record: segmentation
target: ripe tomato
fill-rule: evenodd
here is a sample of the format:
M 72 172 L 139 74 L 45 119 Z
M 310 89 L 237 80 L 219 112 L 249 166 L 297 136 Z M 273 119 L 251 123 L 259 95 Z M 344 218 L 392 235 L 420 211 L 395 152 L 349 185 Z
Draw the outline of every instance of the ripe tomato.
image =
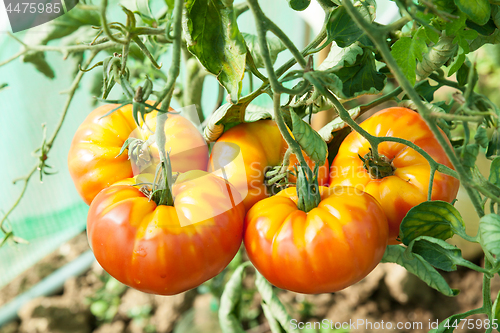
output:
M 318 206 L 307 213 L 297 208 L 296 187 L 290 187 L 280 192 L 275 196 L 262 200 L 254 205 L 246 215 L 245 224 L 244 242 L 249 258 L 259 272 L 270 282 L 280 288 L 302 293 L 312 294 L 338 291 L 364 278 L 380 261 L 385 251 L 388 237 L 388 227 L 386 218 L 381 207 L 373 197 L 352 187 L 320 187 L 321 201 Z
M 209 170 L 226 179 L 237 188 L 243 199 L 246 210 L 250 209 L 255 203 L 273 194 L 271 190 L 265 185 L 265 174 L 270 168 L 281 165 L 285 153 L 288 147 L 275 122 L 271 120 L 262 120 L 251 123 L 242 123 L 230 129 L 221 136 L 213 147 L 210 158 Z M 319 169 L 318 181 L 320 185 L 327 185 L 329 180 L 328 167 L 328 160 Z M 293 166 L 298 162 L 295 155 L 291 155 L 288 170 L 292 170 Z M 314 162 L 310 160 L 304 152 L 303 154 L 310 168 L 314 166 Z M 289 181 L 294 182 L 296 177 L 290 176 Z M 243 159 L 239 162 L 237 157 L 240 153 Z
M 122 283 L 144 292 L 166 295 L 172 295 L 194 288 L 218 274 L 227 266 L 239 249 L 242 241 L 244 212 L 244 207 L 236 190 L 224 179 L 202 171 L 191 171 L 180 175 L 173 186 L 174 206 L 158 205 L 149 199 L 136 187 L 124 185 L 116 185 L 103 189 L 91 203 L 87 223 L 87 230 L 89 242 L 97 260 L 107 272 Z
M 365 169 L 360 156 L 364 157 L 369 151 L 370 145 L 363 137 L 355 132 L 351 132 L 341 144 L 337 155 L 332 164 L 330 172 L 332 186 L 336 185 L 355 186 L 370 194 L 377 199 L 382 206 L 388 219 L 389 225 L 389 244 L 397 244 L 400 223 L 410 209 L 420 203 L 427 200 L 428 187 L 430 178 L 430 166 L 426 159 L 414 150 L 402 144 L 390 142 L 382 142 L 378 148 L 379 154 L 384 155 L 391 163 L 394 174 L 380 179 L 373 178 Z M 452 168 L 450 161 L 421 116 L 412 110 L 399 107 L 395 107 L 379 111 L 360 125 L 369 133 L 378 136 L 386 136 L 402 138 L 412 142 L 424 150 L 438 162 Z M 432 200 L 441 200 L 450 202 L 456 197 L 459 186 L 459 180 L 436 171 L 433 183 Z
M 121 155 L 117 157 L 124 142 L 131 136 L 146 140 L 152 135 L 150 129 L 155 130 L 156 110 L 146 115 L 146 124 L 139 128 L 135 124 L 132 113 L 132 105 L 126 105 L 106 117 L 102 117 L 119 105 L 111 104 L 101 106 L 91 112 L 78 129 L 73 139 L 68 157 L 68 164 L 69 170 L 78 192 L 86 203 L 90 204 L 95 196 L 103 189 L 120 180 L 131 177 L 139 172 L 139 167 L 129 160 L 126 151 Z M 167 152 L 171 150 L 171 156 L 172 168 L 174 172 L 183 172 L 196 169 L 205 170 L 208 158 L 208 148 L 203 138 L 196 128 L 186 119 L 178 115 L 169 114 L 165 125 L 166 143 L 165 147 Z M 159 160 L 158 150 L 154 142 L 145 153 L 146 158 L 150 158 L 150 168 L 154 169 Z

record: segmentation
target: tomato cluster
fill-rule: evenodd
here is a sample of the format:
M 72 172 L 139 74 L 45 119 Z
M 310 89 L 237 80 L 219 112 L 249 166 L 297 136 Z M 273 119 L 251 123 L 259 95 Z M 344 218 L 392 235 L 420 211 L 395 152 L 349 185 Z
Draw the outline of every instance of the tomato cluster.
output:
M 356 132 L 351 132 L 342 143 L 331 167 L 331 185 L 355 186 L 372 195 L 382 206 L 389 222 L 389 230 L 390 244 L 398 244 L 399 227 L 403 218 L 411 208 L 427 200 L 427 196 L 431 171 L 429 163 L 420 153 L 409 147 L 400 143 L 385 141 L 380 144 L 378 148 L 379 153 L 389 161 L 392 169 L 389 175 L 376 177 L 366 170 L 362 157 L 369 153 L 370 145 L 363 137 Z M 452 165 L 446 154 L 421 116 L 412 110 L 400 107 L 394 107 L 380 111 L 362 123 L 361 127 L 370 134 L 380 137 L 396 137 L 408 140 L 424 150 L 437 162 L 452 168 Z M 451 202 L 456 198 L 459 186 L 459 180 L 436 171 L 433 182 L 432 193 L 432 200 L 439 200 Z
M 134 120 L 132 105 L 126 105 L 115 110 L 120 105 L 108 104 L 100 107 L 91 112 L 77 130 L 71 145 L 68 158 L 68 165 L 70 174 L 80 195 L 89 206 L 95 196 L 103 189 L 123 179 L 132 177 L 140 172 L 141 164 L 149 162 L 150 168 L 146 171 L 154 172 L 155 167 L 159 160 L 159 155 L 156 143 L 152 143 L 144 153 L 136 158 L 131 160 L 127 154 L 119 154 L 127 138 L 133 137 L 145 142 L 149 139 L 156 126 L 156 111 L 146 114 L 144 123 L 137 126 Z M 165 133 L 167 137 L 165 149 L 171 153 L 173 171 L 183 172 L 191 170 L 205 169 L 208 157 L 208 149 L 203 138 L 192 124 L 185 118 L 173 113 L 169 115 L 165 125 Z
M 410 208 L 426 200 L 430 178 L 430 165 L 420 153 L 401 143 L 384 141 L 378 147 L 378 154 L 372 154 L 370 144 L 356 132 L 349 134 L 343 142 L 330 168 L 327 161 L 317 168 L 318 204 L 311 209 L 302 209 L 295 185 L 298 161 L 295 155 L 289 155 L 288 166 L 284 161 L 288 147 L 274 121 L 268 120 L 240 124 L 227 130 L 212 148 L 210 156 L 204 139 L 189 121 L 175 113 L 169 114 L 164 126 L 165 150 L 170 152 L 170 162 L 173 175 L 166 187 L 173 200 L 168 203 L 157 200 L 157 180 L 165 182 L 165 177 L 154 176 L 160 159 L 152 128 L 156 128 L 157 112 L 148 113 L 139 126 L 135 124 L 131 106 L 124 106 L 106 116 L 116 105 L 106 105 L 93 111 L 76 132 L 69 155 L 69 168 L 79 194 L 90 206 L 87 223 L 88 238 L 97 260 L 109 273 L 123 283 L 145 292 L 172 295 L 195 287 L 220 273 L 232 259 L 243 242 L 250 260 L 261 274 L 277 287 L 303 293 L 336 292 L 364 278 L 380 261 L 388 244 L 398 244 L 399 224 Z M 360 125 L 371 135 L 406 139 L 428 153 L 434 160 L 451 168 L 451 163 L 422 118 L 414 111 L 403 108 L 390 108 L 377 113 Z M 433 182 L 432 200 L 452 201 L 457 194 L 459 182 L 452 177 L 436 172 Z M 374 157 L 385 163 L 383 170 L 374 170 L 369 163 Z M 314 170 L 314 162 L 303 152 L 308 167 Z M 281 174 L 280 182 L 274 184 L 271 178 Z M 133 137 L 134 144 L 125 143 Z
M 153 135 L 157 119 L 156 111 L 147 114 L 139 126 L 135 124 L 131 105 L 124 106 L 107 115 L 118 105 L 105 105 L 93 111 L 78 129 L 72 143 L 68 159 L 70 173 L 81 196 L 90 206 L 87 222 L 88 240 L 97 260 L 106 271 L 123 283 L 142 291 L 165 295 L 172 295 L 195 287 L 220 273 L 234 257 L 242 243 L 244 208 L 238 191 L 224 179 L 205 172 L 208 159 L 208 147 L 198 130 L 186 119 L 174 113 L 169 113 L 164 125 L 165 149 L 168 153 L 172 171 L 179 174 L 171 186 L 171 193 L 175 201 L 170 205 L 157 205 L 152 198 L 154 176 L 147 177 L 148 173 L 154 173 L 159 162 L 159 148 Z M 128 153 L 120 154 L 128 138 L 135 139 L 135 145 L 128 145 Z

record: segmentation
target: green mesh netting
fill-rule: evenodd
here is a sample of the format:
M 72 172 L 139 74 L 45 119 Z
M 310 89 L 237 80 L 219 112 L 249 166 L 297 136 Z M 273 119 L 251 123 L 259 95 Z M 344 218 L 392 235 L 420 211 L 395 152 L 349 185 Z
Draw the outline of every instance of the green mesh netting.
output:
M 9 217 L 8 224 L 16 235 L 29 241 L 29 245 L 9 243 L 0 248 L 0 287 L 4 286 L 20 273 L 57 248 L 63 242 L 69 240 L 85 228 L 87 207 L 80 199 L 69 176 L 66 159 L 73 133 L 92 107 L 90 95 L 84 91 L 89 89 L 90 80 L 86 78 L 83 82 L 83 89 L 79 89 L 72 103 L 68 116 L 49 156 L 48 164 L 54 167 L 58 174 L 51 176 L 45 176 L 41 185 L 38 174 L 32 178 L 24 197 L 18 207 Z M 47 123 L 47 133 L 51 135 L 62 111 L 66 96 L 58 93 L 70 87 L 75 62 L 71 59 L 62 62 L 60 54 L 47 54 L 47 59 L 57 73 L 55 79 L 51 80 L 42 75 L 29 64 L 24 64 L 18 59 L 0 68 L 0 83 L 8 83 L 9 87 L 0 91 L 0 164 L 2 168 L 0 175 L 0 212 L 2 216 L 14 203 L 22 189 L 22 181 L 15 186 L 11 180 L 27 175 L 37 161 L 30 153 L 40 146 L 42 138 L 42 123 Z M 0 59 L 5 59 L 20 51 L 20 45 L 4 34 L 0 34 Z

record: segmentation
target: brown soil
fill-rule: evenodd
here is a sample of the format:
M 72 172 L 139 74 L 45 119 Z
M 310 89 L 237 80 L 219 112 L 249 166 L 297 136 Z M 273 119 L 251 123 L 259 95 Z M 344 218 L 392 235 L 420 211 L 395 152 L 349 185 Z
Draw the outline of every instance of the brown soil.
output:
M 219 333 L 215 299 L 209 294 L 200 294 L 194 291 L 170 297 L 150 295 L 120 285 L 109 290 L 106 281 L 110 278 L 97 263 L 84 275 L 68 280 L 59 294 L 32 300 L 21 309 L 19 319 L 0 328 L 0 333 L 67 333 L 109 333 L 170 332 L 181 333 L 204 332 Z M 427 332 L 431 324 L 442 321 L 450 315 L 480 307 L 482 300 L 482 275 L 464 268 L 450 273 L 442 273 L 452 288 L 461 289 L 457 297 L 445 297 L 395 264 L 381 264 L 364 280 L 342 291 L 333 294 L 305 295 L 279 290 L 279 297 L 297 321 L 340 327 L 344 323 L 359 323 L 360 325 L 350 325 L 349 332 Z M 66 244 L 0 290 L 0 306 L 25 291 L 56 269 L 69 262 L 89 248 L 84 232 Z M 111 318 L 99 319 L 90 312 L 91 304 L 104 297 L 108 303 L 116 302 Z M 257 318 L 258 324 L 247 332 L 259 333 L 271 332 L 261 313 Z M 500 289 L 500 279 L 497 275 L 492 281 L 491 290 L 493 299 Z M 469 330 L 459 328 L 454 332 L 484 332 L 484 329 L 477 328 Z M 254 300 L 258 312 L 260 300 L 257 293 Z M 474 316 L 469 318 L 484 320 L 485 316 Z M 249 276 L 245 283 L 251 283 L 253 276 Z M 403 328 L 397 329 L 398 322 Z M 387 323 L 393 326 L 388 330 Z

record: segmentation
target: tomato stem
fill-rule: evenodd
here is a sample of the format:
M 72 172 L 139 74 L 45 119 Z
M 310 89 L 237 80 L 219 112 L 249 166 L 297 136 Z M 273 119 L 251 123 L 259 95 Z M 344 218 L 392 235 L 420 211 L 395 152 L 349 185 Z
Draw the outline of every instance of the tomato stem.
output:
M 372 151 L 371 148 L 369 152 L 364 157 L 358 156 L 363 161 L 363 165 L 365 169 L 369 174 L 371 178 L 376 179 L 381 179 L 390 176 L 394 174 L 395 169 L 390 160 L 384 155 L 380 155 L 376 159 Z
M 173 180 L 171 164 L 169 154 L 165 150 L 166 137 L 165 136 L 165 123 L 168 117 L 168 113 L 162 114 L 158 113 L 156 119 L 156 133 L 155 133 L 157 144 L 160 154 L 161 164 L 160 168 L 163 175 L 160 179 L 159 196 L 153 195 L 152 198 L 158 205 L 164 205 L 173 206 L 174 202 L 172 192 L 172 186 Z M 153 189 L 153 194 L 155 191 L 155 187 Z M 154 183 L 154 187 L 157 186 Z
M 172 60 L 165 89 L 160 94 L 154 106 L 156 108 L 161 102 L 162 104 L 161 109 L 166 112 L 169 108 L 175 85 L 178 76 L 180 72 L 181 52 L 182 34 L 182 11 L 184 7 L 184 0 L 175 0 L 173 18 L 173 35 L 174 35 L 172 47 Z
M 307 178 L 305 169 L 301 167 L 298 168 L 297 173 L 297 182 L 296 187 L 298 199 L 297 207 L 301 210 L 307 213 L 314 208 L 318 206 L 321 200 L 318 183 L 317 177 L 318 171 L 318 165 L 316 165 L 312 178 Z
M 255 18 L 259 44 L 269 79 L 269 83 L 273 91 L 274 112 L 275 120 L 282 135 L 289 147 L 296 156 L 300 164 L 300 170 L 299 175 L 303 173 L 303 182 L 298 181 L 297 190 L 297 194 L 300 202 L 304 203 L 300 209 L 309 211 L 312 207 L 316 207 L 320 199 L 319 191 L 317 189 L 317 178 L 304 159 L 300 145 L 295 140 L 290 134 L 283 118 L 281 111 L 280 101 L 281 93 L 296 94 L 296 90 L 284 87 L 278 80 L 278 76 L 274 70 L 266 35 L 268 30 L 273 32 L 291 52 L 297 62 L 303 69 L 307 69 L 307 62 L 302 54 L 288 37 L 270 20 L 265 15 L 259 5 L 257 0 L 248 0 L 248 4 Z M 324 38 L 323 32 L 320 38 Z M 305 192 L 301 187 L 306 188 Z
M 364 137 L 371 145 L 372 149 L 373 158 L 377 160 L 379 159 L 378 150 L 378 146 L 380 141 L 374 136 L 370 134 L 352 119 L 348 112 L 340 102 L 329 90 L 325 88 L 324 82 L 322 82 L 321 78 L 314 76 L 313 73 L 305 73 L 304 77 L 312 83 L 316 89 L 332 103 L 336 109 L 340 118 L 354 130 Z
M 300 165 L 297 175 L 302 177 L 301 182 L 297 177 L 297 193 L 299 200 L 298 208 L 307 212 L 318 205 L 320 201 L 320 195 L 318 190 L 317 173 L 317 165 L 314 173 L 306 162 L 300 146 L 290 134 L 284 120 L 281 112 L 280 99 L 281 94 L 276 92 L 273 94 L 274 108 L 274 112 L 275 120 L 282 135 L 291 150 L 296 156 Z
M 391 71 L 403 89 L 415 104 L 420 113 L 444 150 L 458 174 L 458 178 L 465 187 L 478 215 L 481 217 L 485 214 L 481 202 L 476 194 L 477 188 L 471 181 L 467 175 L 464 168 L 455 154 L 452 147 L 448 143 L 431 116 L 431 111 L 425 106 L 417 92 L 399 68 L 386 43 L 386 34 L 375 33 L 371 24 L 364 19 L 354 7 L 350 0 L 342 0 L 346 10 L 351 17 L 373 42 L 379 51 Z M 485 192 L 481 191 L 485 196 Z

